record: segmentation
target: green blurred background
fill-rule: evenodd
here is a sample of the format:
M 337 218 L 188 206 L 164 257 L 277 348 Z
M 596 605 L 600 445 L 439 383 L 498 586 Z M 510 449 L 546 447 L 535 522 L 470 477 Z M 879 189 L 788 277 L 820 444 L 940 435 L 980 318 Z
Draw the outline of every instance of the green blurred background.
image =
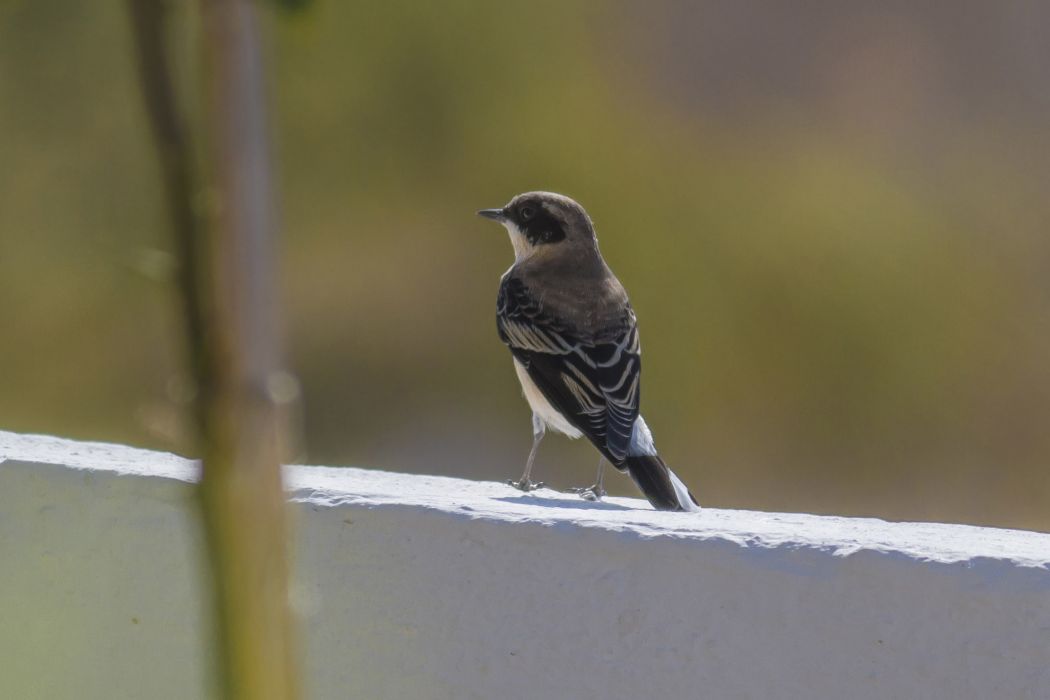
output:
M 531 441 L 529 413 L 494 325 L 495 287 L 513 256 L 504 232 L 472 214 L 525 190 L 548 189 L 574 196 L 595 218 L 605 257 L 632 294 L 646 351 L 643 408 L 662 452 L 706 506 L 933 519 L 1050 530 L 1050 197 L 1050 41 L 1050 6 L 1033 2 L 874 3 L 776 2 L 316 2 L 296 14 L 267 10 L 281 211 L 285 326 L 289 361 L 303 385 L 297 460 L 494 479 L 517 477 Z M 3 330 L 0 428 L 185 451 L 180 348 L 159 174 L 137 86 L 131 38 L 123 3 L 7 0 L 0 7 L 0 325 Z M 559 488 L 590 483 L 597 458 L 591 447 L 553 436 L 540 449 L 538 476 Z M 612 493 L 634 494 L 627 478 L 611 480 Z

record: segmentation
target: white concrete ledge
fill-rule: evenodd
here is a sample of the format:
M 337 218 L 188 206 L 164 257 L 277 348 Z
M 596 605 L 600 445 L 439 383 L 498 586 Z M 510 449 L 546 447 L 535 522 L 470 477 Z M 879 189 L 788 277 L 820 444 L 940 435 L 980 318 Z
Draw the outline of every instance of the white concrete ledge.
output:
M 705 509 L 701 514 L 657 513 L 641 500 L 614 498 L 597 505 L 548 490 L 527 497 L 503 485 L 353 469 L 290 467 L 286 477 L 298 509 L 296 606 L 303 616 L 311 698 L 604 698 L 671 697 L 730 699 L 1040 699 L 1050 697 L 1050 534 L 960 526 Z M 0 698 L 194 698 L 207 694 L 197 529 L 191 487 L 197 466 L 175 456 L 118 446 L 0 433 L 0 658 L 12 662 L 0 675 Z

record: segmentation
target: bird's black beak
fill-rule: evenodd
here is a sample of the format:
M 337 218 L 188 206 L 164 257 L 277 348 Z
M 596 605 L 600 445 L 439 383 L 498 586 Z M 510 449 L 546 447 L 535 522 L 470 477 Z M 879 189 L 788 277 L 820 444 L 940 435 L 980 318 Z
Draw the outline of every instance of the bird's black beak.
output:
M 502 223 L 506 218 L 506 216 L 503 209 L 482 209 L 477 212 L 477 215 L 497 221 Z

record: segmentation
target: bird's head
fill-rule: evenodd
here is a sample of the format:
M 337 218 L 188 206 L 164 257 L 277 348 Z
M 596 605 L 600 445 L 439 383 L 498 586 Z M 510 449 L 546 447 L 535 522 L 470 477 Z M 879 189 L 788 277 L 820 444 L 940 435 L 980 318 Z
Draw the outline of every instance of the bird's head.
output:
M 593 225 L 585 210 L 575 201 L 565 196 L 548 192 L 531 192 L 517 195 L 504 208 L 479 210 L 478 215 L 500 222 L 508 229 L 517 262 L 539 255 L 556 258 L 581 250 L 596 250 L 596 238 Z

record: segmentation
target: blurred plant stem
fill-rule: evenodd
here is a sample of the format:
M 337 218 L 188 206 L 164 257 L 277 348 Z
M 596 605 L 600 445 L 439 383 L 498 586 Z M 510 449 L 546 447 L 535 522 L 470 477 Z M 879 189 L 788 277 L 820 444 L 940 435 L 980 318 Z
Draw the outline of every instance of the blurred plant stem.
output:
M 159 153 L 178 262 L 177 283 L 187 339 L 189 364 L 197 386 L 194 417 L 203 465 L 200 493 L 210 561 L 220 650 L 220 668 L 223 696 L 231 698 L 295 698 L 299 694 L 292 624 L 288 603 L 288 538 L 280 469 L 280 421 L 273 388 L 288 378 L 280 371 L 275 312 L 272 205 L 262 63 L 254 4 L 246 0 L 201 0 L 203 65 L 206 78 L 204 178 L 196 172 L 192 142 L 181 113 L 171 69 L 167 24 L 170 8 L 163 0 L 129 0 L 138 51 L 142 88 Z M 209 205 L 203 213 L 194 203 L 203 201 Z

